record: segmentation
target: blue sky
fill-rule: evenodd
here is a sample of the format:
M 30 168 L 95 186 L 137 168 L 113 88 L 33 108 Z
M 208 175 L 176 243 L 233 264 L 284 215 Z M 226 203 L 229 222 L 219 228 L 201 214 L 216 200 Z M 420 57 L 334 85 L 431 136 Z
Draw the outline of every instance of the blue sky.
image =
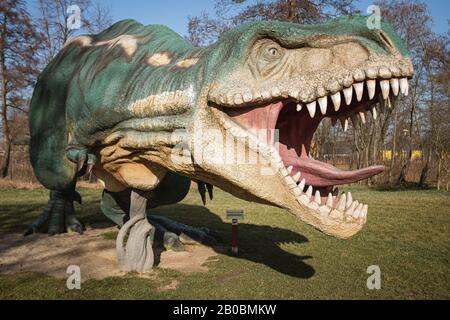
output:
M 214 0 L 98 0 L 105 5 L 110 6 L 113 16 L 115 22 L 123 19 L 132 18 L 144 24 L 162 24 L 168 26 L 184 36 L 187 32 L 187 26 L 188 16 L 192 16 L 199 15 L 202 11 L 209 12 L 214 12 Z M 446 33 L 448 28 L 447 19 L 450 19 L 450 1 L 446 0 L 426 0 L 435 23 L 435 31 L 442 33 Z M 366 9 L 374 1 L 366 0 L 357 0 L 356 5 L 362 13 L 366 13 Z M 31 4 L 35 1 L 31 0 Z M 72 1 L 76 4 L 76 0 Z
M 177 32 L 184 35 L 187 31 L 187 17 L 198 15 L 203 11 L 210 12 L 214 12 L 214 0 L 99 0 L 103 3 L 110 6 L 115 20 L 119 20 L 127 18 L 132 18 L 144 24 L 161 24 L 169 26 Z M 442 33 L 447 32 L 447 19 L 450 19 L 450 1 L 446 0 L 425 0 L 435 21 L 435 31 Z M 360 0 L 356 2 L 356 6 L 360 9 L 362 13 L 366 13 L 367 7 L 374 1 L 366 0 Z

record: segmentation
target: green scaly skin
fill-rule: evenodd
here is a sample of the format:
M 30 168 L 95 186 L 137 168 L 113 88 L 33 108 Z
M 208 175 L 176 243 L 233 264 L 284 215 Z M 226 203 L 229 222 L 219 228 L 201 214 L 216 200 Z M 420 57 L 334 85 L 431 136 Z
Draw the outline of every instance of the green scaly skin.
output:
M 121 21 L 99 34 L 79 37 L 70 41 L 40 75 L 32 97 L 30 120 L 30 157 L 36 176 L 45 187 L 62 195 L 63 201 L 71 203 L 72 199 L 65 195 L 74 193 L 77 175 L 93 169 L 96 175 L 106 183 L 107 197 L 102 203 L 102 210 L 120 226 L 127 213 L 126 205 L 119 195 L 132 189 L 146 190 L 152 206 L 175 203 L 183 199 L 188 190 L 190 179 L 200 182 L 199 189 L 204 199 L 205 186 L 215 185 L 243 199 L 286 208 L 305 222 L 329 235 L 346 238 L 359 231 L 364 223 L 320 216 L 316 207 L 303 203 L 290 193 L 282 176 L 259 175 L 261 165 L 198 163 L 180 163 L 174 160 L 171 153 L 174 147 L 187 142 L 194 152 L 201 146 L 208 146 L 219 151 L 220 147 L 205 134 L 194 144 L 195 133 L 198 128 L 218 130 L 224 137 L 227 132 L 225 108 L 239 108 L 247 104 L 226 97 L 229 92 L 241 94 L 247 88 L 256 92 L 279 85 L 282 92 L 278 96 L 250 98 L 247 105 L 256 105 L 263 100 L 268 103 L 286 100 L 308 103 L 315 99 L 320 85 L 329 93 L 327 85 L 333 78 L 340 86 L 344 78 L 359 68 L 363 72 L 375 64 L 377 72 L 385 61 L 387 67 L 395 67 L 401 77 L 411 77 L 412 69 L 406 48 L 389 24 L 382 20 L 381 31 L 367 29 L 367 17 L 354 16 L 340 18 L 321 25 L 308 26 L 282 22 L 256 22 L 244 25 L 224 34 L 217 43 L 205 48 L 197 48 L 165 26 L 145 26 L 132 20 Z M 358 43 L 358 50 L 369 57 L 358 66 L 349 66 L 333 60 L 327 70 L 318 69 L 308 73 L 304 71 L 304 62 L 300 57 L 310 48 L 330 47 L 347 42 Z M 285 58 L 292 65 L 290 73 L 262 75 L 267 62 L 263 54 L 254 54 L 262 41 L 273 42 L 283 52 L 294 58 Z M 59 220 L 58 227 L 47 228 L 41 223 L 34 224 L 32 231 L 60 233 L 68 230 L 80 230 L 81 224 L 72 218 L 66 225 Z M 289 91 L 294 87 L 300 90 L 294 97 Z M 68 212 L 64 211 L 57 214 L 67 219 Z M 248 143 L 243 143 L 247 151 L 252 152 Z M 49 217 L 56 213 L 55 209 L 50 209 Z

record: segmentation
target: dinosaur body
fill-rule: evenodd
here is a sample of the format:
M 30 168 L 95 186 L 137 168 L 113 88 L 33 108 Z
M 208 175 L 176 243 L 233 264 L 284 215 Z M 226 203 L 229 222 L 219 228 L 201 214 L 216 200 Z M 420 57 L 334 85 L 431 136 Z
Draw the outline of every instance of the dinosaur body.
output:
M 70 41 L 40 76 L 33 95 L 30 118 L 31 140 L 30 146 L 31 160 L 37 177 L 45 187 L 63 196 L 66 205 L 70 206 L 77 175 L 92 170 L 103 181 L 108 192 L 117 194 L 131 190 L 147 192 L 148 205 L 175 203 L 183 199 L 191 179 L 214 185 L 243 199 L 285 208 L 307 223 L 332 236 L 347 238 L 361 229 L 367 218 L 367 206 L 353 200 L 350 194 L 338 196 L 332 187 L 336 185 L 354 182 L 381 172 L 384 168 L 376 166 L 346 173 L 312 158 L 308 154 L 314 132 L 322 119 L 326 117 L 341 121 L 346 130 L 349 119 L 362 122 L 366 111 L 378 112 L 401 92 L 407 94 L 407 78 L 412 77 L 412 68 L 406 49 L 389 24 L 383 22 L 381 30 L 369 30 L 364 16 L 335 19 L 324 25 L 308 26 L 279 22 L 257 22 L 244 25 L 223 35 L 217 43 L 205 48 L 196 48 L 168 28 L 161 26 L 144 26 L 132 20 L 121 21 L 97 35 L 80 36 Z M 247 154 L 239 162 L 238 149 Z

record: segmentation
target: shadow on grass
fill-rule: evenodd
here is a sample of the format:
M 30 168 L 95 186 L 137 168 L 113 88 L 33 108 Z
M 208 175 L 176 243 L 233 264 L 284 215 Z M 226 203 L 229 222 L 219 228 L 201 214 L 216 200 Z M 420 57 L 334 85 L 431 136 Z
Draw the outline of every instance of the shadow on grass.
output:
M 221 240 L 218 245 L 211 246 L 216 252 L 225 255 L 258 263 L 263 264 L 277 271 L 290 276 L 301 278 L 310 278 L 315 274 L 315 270 L 303 261 L 313 258 L 310 256 L 299 256 L 288 252 L 280 248 L 280 244 L 287 243 L 305 243 L 309 240 L 304 236 L 289 230 L 265 225 L 256 225 L 243 223 L 239 224 L 239 255 L 233 254 L 230 249 L 231 237 L 231 224 L 223 222 L 217 215 L 210 211 L 205 207 L 193 205 L 180 204 L 151 209 L 150 214 L 155 214 L 162 215 L 179 222 L 196 227 L 207 227 L 214 230 L 219 233 Z
M 235 255 L 230 251 L 231 235 L 231 223 L 225 223 L 215 214 L 203 206 L 191 205 L 181 203 L 173 205 L 165 206 L 150 210 L 150 214 L 162 215 L 179 222 L 196 227 L 206 227 L 217 231 L 223 240 L 217 245 L 212 247 L 217 253 L 251 261 L 265 265 L 284 274 L 300 278 L 311 278 L 315 272 L 313 268 L 303 261 L 313 258 L 310 256 L 299 256 L 288 252 L 280 248 L 280 244 L 289 243 L 305 243 L 309 240 L 302 235 L 289 230 L 265 225 L 256 225 L 244 223 L 239 224 L 239 254 Z M 1 232 L 23 232 L 28 225 L 40 214 L 43 206 L 25 204 L 1 207 L 4 211 L 0 216 Z M 112 226 L 111 222 L 101 213 L 98 200 L 85 202 L 76 209 L 77 217 L 87 226 L 98 229 L 108 228 Z
M 392 192 L 405 191 L 419 191 L 430 190 L 432 189 L 428 187 L 430 186 L 422 186 L 417 183 L 413 183 L 407 182 L 408 183 L 396 184 L 386 184 L 374 186 L 370 188 L 371 190 L 380 191 Z

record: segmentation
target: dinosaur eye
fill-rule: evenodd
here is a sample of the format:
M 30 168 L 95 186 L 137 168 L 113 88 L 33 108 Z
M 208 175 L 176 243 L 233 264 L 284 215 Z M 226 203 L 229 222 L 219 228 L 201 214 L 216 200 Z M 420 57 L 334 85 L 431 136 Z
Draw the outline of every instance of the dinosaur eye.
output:
M 279 52 L 277 48 L 271 47 L 273 48 L 269 48 L 269 54 L 274 57 L 275 57 L 279 55 Z

